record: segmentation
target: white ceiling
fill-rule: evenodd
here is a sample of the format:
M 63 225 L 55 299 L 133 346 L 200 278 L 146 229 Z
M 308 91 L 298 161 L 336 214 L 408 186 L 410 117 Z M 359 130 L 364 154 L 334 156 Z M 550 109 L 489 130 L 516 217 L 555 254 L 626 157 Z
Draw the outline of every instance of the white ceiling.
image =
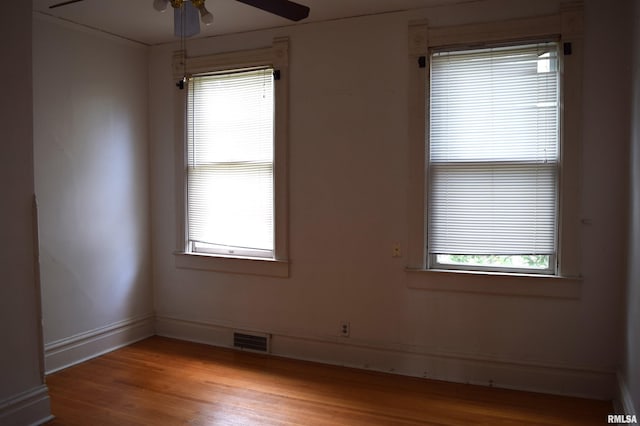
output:
M 309 6 L 311 10 L 309 17 L 298 24 L 233 0 L 208 0 L 206 6 L 215 18 L 213 25 L 206 27 L 202 25 L 199 37 L 203 37 L 291 25 L 298 25 L 307 22 L 315 22 L 347 17 L 421 8 L 445 4 L 467 2 L 476 0 L 296 0 L 296 2 Z M 152 8 L 153 0 L 88 0 L 49 10 L 49 6 L 63 0 L 33 0 L 33 7 L 36 12 L 48 15 L 149 45 L 159 44 L 173 41 L 173 12 L 170 6 L 164 13 L 157 12 Z

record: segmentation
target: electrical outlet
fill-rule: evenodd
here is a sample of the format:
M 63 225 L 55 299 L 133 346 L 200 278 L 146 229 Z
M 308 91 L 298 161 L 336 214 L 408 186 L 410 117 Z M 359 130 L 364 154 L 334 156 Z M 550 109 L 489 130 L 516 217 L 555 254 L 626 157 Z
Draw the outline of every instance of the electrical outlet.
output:
M 397 243 L 397 242 L 392 245 L 392 257 L 396 258 L 402 256 L 401 252 L 401 248 L 400 243 Z
M 344 321 L 344 320 L 340 322 L 340 335 L 344 337 L 349 337 L 350 333 L 350 325 L 349 321 Z

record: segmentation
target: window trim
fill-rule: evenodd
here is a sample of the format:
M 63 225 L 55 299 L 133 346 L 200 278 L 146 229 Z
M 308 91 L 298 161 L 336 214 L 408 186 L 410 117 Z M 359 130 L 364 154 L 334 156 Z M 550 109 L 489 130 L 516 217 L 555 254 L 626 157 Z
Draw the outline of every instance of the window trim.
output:
M 188 240 L 186 224 L 187 194 L 186 188 L 187 170 L 186 111 L 187 99 L 185 90 L 175 90 L 175 114 L 176 202 L 177 208 L 176 247 L 174 252 L 175 266 L 179 268 L 280 277 L 289 277 L 288 222 L 288 109 L 289 96 L 288 89 L 289 81 L 288 38 L 274 38 L 271 46 L 257 49 L 220 53 L 186 58 L 186 67 L 181 50 L 173 54 L 173 77 L 177 80 L 186 74 L 198 74 L 268 66 L 280 71 L 279 78 L 274 87 L 274 252 L 273 258 L 233 256 L 225 254 L 203 253 L 193 253 L 188 250 Z
M 557 38 L 561 47 L 566 43 L 571 43 L 572 53 L 561 61 L 560 77 L 561 97 L 560 116 L 561 135 L 560 152 L 558 258 L 558 275 L 506 274 L 514 279 L 500 281 L 509 283 L 506 288 L 513 287 L 519 282 L 531 282 L 530 278 L 544 280 L 553 279 L 555 286 L 564 281 L 572 283 L 580 280 L 580 177 L 581 173 L 582 83 L 582 64 L 583 14 L 581 5 L 573 3 L 561 6 L 559 14 L 541 17 L 455 26 L 430 28 L 424 21 L 411 23 L 408 30 L 409 87 L 408 112 L 409 161 L 407 270 L 409 287 L 442 290 L 446 289 L 432 280 L 443 280 L 442 270 L 427 269 L 427 191 L 428 131 L 429 121 L 428 110 L 429 78 L 426 68 L 421 68 L 431 49 L 441 49 L 453 46 L 476 47 L 481 44 L 514 43 L 521 41 Z M 447 270 L 448 274 L 461 277 L 476 276 L 479 279 L 465 279 L 470 291 L 482 291 L 483 286 L 490 293 L 492 277 L 505 275 L 500 272 L 480 272 L 457 270 Z
M 460 270 L 429 270 L 406 268 L 406 283 L 408 288 L 418 290 L 508 296 L 563 299 L 568 300 L 578 300 L 581 296 L 581 287 L 582 279 L 578 277 L 563 277 L 548 275 L 541 275 Z

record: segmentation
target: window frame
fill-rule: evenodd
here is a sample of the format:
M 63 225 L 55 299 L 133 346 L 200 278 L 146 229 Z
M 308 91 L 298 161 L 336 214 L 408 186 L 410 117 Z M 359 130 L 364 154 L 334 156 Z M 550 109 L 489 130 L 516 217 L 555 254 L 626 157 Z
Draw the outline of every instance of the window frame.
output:
M 426 197 L 426 226 L 427 241 L 425 241 L 426 249 L 426 269 L 431 270 L 472 271 L 495 273 L 508 273 L 542 275 L 554 276 L 558 274 L 558 259 L 557 252 L 558 242 L 559 214 L 558 203 L 560 196 L 559 182 L 560 178 L 560 157 L 554 167 L 556 190 L 554 196 L 556 205 L 555 212 L 556 232 L 555 230 L 556 252 L 549 256 L 549 267 L 542 269 L 517 267 L 513 266 L 490 266 L 467 264 L 446 263 L 437 261 L 438 254 L 429 251 L 428 235 L 431 226 L 430 213 L 432 209 L 432 200 L 433 192 L 429 189 L 430 185 L 425 189 Z M 552 43 L 556 45 L 559 54 L 560 44 L 557 36 L 540 39 L 518 40 L 514 42 L 484 43 L 480 46 L 457 46 L 453 49 L 449 46 L 445 48 L 429 48 L 429 59 L 436 53 L 456 51 L 470 52 L 477 50 L 496 48 L 516 48 L 544 43 Z M 425 149 L 425 172 L 428 184 L 434 173 L 427 142 Z M 562 55 L 558 54 L 556 59 L 558 70 L 558 80 L 560 80 L 560 72 L 562 65 Z M 431 114 L 431 98 L 427 95 L 426 113 Z M 428 68 L 428 78 L 430 83 L 432 76 L 431 63 L 427 60 Z M 561 146 L 560 123 L 558 123 L 558 150 Z M 562 102 L 561 93 L 560 81 L 558 81 L 558 101 Z M 467 162 L 472 167 L 483 162 L 479 160 Z M 561 115 L 561 106 L 559 102 L 557 106 L 559 119 Z M 429 140 L 430 136 L 425 129 L 425 138 Z
M 564 4 L 558 14 L 540 17 L 432 28 L 425 21 L 410 23 L 408 30 L 408 63 L 409 79 L 408 119 L 409 157 L 407 283 L 410 288 L 495 293 L 538 296 L 579 297 L 580 267 L 580 186 L 581 164 L 583 16 L 582 6 L 578 4 Z M 559 41 L 561 54 L 566 42 L 572 51 L 560 61 L 560 156 L 557 274 L 550 275 L 495 271 L 474 271 L 458 269 L 429 269 L 427 244 L 428 196 L 428 177 L 429 91 L 428 59 L 430 51 L 454 47 L 473 47 L 503 43 L 511 44 L 546 39 Z M 457 283 L 463 279 L 466 283 Z M 455 281 L 455 285 L 446 284 Z
M 186 75 L 213 73 L 253 68 L 270 67 L 277 71 L 278 76 L 274 82 L 274 157 L 273 161 L 274 185 L 274 244 L 273 257 L 255 257 L 218 253 L 190 252 L 187 230 L 187 90 L 175 90 L 176 189 L 177 221 L 176 247 L 174 253 L 176 267 L 181 268 L 256 275 L 261 275 L 285 278 L 289 276 L 288 229 L 288 101 L 289 70 L 288 61 L 288 38 L 275 38 L 271 46 L 262 48 L 191 57 L 183 55 L 182 51 L 173 52 L 173 77 L 177 80 Z
M 270 79 L 270 86 L 271 109 L 268 115 L 270 123 L 270 143 L 271 159 L 267 162 L 263 160 L 260 164 L 262 169 L 271 169 L 270 180 L 273 183 L 274 124 L 275 90 L 275 70 L 271 67 L 226 70 L 221 72 L 200 74 L 193 74 L 188 77 L 187 90 L 188 101 L 187 106 L 187 114 L 191 113 L 192 120 L 199 114 L 195 109 L 197 95 L 195 88 L 197 79 L 202 78 L 203 80 L 221 78 L 225 80 L 237 77 L 243 78 L 250 74 L 255 79 L 257 74 L 261 74 L 259 78 L 264 83 L 265 79 Z M 210 243 L 194 240 L 192 231 L 187 225 L 188 243 L 187 251 L 193 253 L 229 256 L 274 259 L 273 241 L 270 249 L 253 248 L 238 246 L 227 246 L 220 244 Z M 191 123 L 187 127 L 187 152 L 191 147 L 190 162 L 194 161 L 193 153 L 198 151 L 195 147 L 197 137 L 193 134 L 189 134 L 189 129 L 193 127 Z M 187 180 L 187 224 L 192 223 L 191 215 L 189 213 L 189 206 L 191 202 L 189 198 L 190 191 L 189 180 Z M 233 162 L 225 164 L 225 168 L 231 172 L 239 164 Z M 273 188 L 267 192 L 261 192 L 266 195 L 270 192 L 271 201 L 273 204 Z M 259 166 L 255 162 L 252 171 L 257 171 Z M 197 174 L 197 167 L 191 167 L 192 173 Z M 275 233 L 271 228 L 271 239 Z M 271 215 L 274 211 L 273 205 L 271 205 Z M 218 166 L 224 162 L 216 162 Z M 248 107 L 244 105 L 243 109 Z M 210 162 L 206 164 L 211 166 Z

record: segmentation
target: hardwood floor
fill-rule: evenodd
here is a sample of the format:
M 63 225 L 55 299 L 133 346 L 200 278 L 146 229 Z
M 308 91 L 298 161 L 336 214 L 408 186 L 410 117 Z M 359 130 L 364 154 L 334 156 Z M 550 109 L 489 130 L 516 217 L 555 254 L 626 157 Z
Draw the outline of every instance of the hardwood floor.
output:
M 230 350 L 159 337 L 154 337 L 51 375 L 47 377 L 55 419 L 46 424 L 50 426 L 96 425 L 414 425 L 602 425 L 613 410 L 609 402 L 556 396 L 443 382 L 322 365 Z

